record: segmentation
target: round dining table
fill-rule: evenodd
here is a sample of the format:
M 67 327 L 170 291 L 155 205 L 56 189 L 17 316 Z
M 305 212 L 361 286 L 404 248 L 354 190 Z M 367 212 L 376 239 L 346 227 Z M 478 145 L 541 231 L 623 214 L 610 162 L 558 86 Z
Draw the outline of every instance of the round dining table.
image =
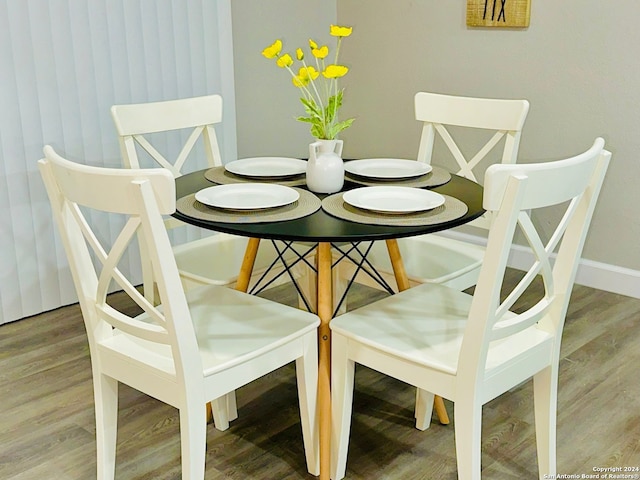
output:
M 338 242 L 355 243 L 366 241 L 385 241 L 388 249 L 399 292 L 410 286 L 396 239 L 426 234 L 449 229 L 470 222 L 483 214 L 482 202 L 483 188 L 477 183 L 462 177 L 452 174 L 447 182 L 430 190 L 455 198 L 466 205 L 466 213 L 456 218 L 430 224 L 413 226 L 383 225 L 356 222 L 336 217 L 321 208 L 306 216 L 290 220 L 254 223 L 243 223 L 212 221 L 177 210 L 173 216 L 183 222 L 214 231 L 249 237 L 247 249 L 236 286 L 237 290 L 247 291 L 259 245 L 261 239 L 310 242 L 316 244 L 317 298 L 316 312 L 321 322 L 318 333 L 319 359 L 318 402 L 320 438 L 320 476 L 322 480 L 329 479 L 330 461 L 331 406 L 330 391 L 330 370 L 331 332 L 329 326 L 333 313 L 332 256 L 331 245 Z M 179 199 L 216 184 L 206 178 L 206 169 L 186 174 L 176 179 L 176 195 Z M 448 417 L 441 398 L 435 404 L 436 412 L 441 422 L 448 423 Z M 343 190 L 348 190 L 360 186 L 347 180 Z M 319 194 L 320 199 L 327 196 Z

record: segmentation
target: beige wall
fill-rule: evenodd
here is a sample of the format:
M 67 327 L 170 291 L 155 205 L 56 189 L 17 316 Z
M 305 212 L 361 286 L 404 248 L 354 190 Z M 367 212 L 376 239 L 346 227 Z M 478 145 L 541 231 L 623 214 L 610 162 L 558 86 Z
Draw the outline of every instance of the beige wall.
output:
M 331 21 L 354 26 L 354 34 L 343 44 L 343 61 L 352 68 L 344 83 L 346 88 L 344 114 L 358 119 L 342 136 L 345 141 L 345 157 L 380 156 L 412 157 L 416 154 L 420 128 L 413 118 L 412 96 L 419 90 L 463 95 L 529 99 L 531 106 L 520 149 L 521 161 L 547 160 L 577 153 L 589 147 L 596 136 L 603 136 L 614 155 L 584 253 L 584 258 L 640 271 L 640 189 L 636 186 L 640 177 L 640 63 L 638 59 L 640 32 L 636 27 L 640 6 L 635 0 L 622 0 L 609 5 L 593 0 L 532 0 L 531 26 L 524 30 L 472 29 L 465 27 L 465 1 L 419 0 L 342 0 L 335 2 L 233 0 L 233 17 L 239 154 L 243 156 L 272 154 L 306 156 L 306 145 L 310 138 L 304 125 L 297 124 L 291 117 L 300 113 L 297 97 L 284 73 L 260 56 L 260 50 L 278 36 L 303 44 L 309 36 L 322 37 Z

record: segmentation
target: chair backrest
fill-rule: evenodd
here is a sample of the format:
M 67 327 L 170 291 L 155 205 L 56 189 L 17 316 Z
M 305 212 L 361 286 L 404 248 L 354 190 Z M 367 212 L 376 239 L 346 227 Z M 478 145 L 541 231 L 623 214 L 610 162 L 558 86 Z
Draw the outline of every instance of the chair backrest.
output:
M 175 179 L 167 169 L 115 169 L 81 165 L 67 160 L 56 154 L 50 146 L 44 148 L 45 158 L 39 161 L 39 167 L 66 252 L 84 318 L 93 361 L 98 361 L 95 344 L 110 340 L 117 341 L 116 329 L 138 338 L 140 348 L 147 348 L 151 352 L 170 347 L 174 365 L 163 365 L 164 369 L 174 370 L 179 382 L 198 381 L 195 375 L 202 372 L 201 362 L 186 300 L 162 217 L 175 211 Z M 146 249 L 156 277 L 162 308 L 157 308 L 140 294 L 119 263 L 140 232 L 146 240 Z M 97 210 L 124 217 L 123 227 L 113 241 L 103 238 L 89 220 Z M 146 314 L 144 321 L 121 311 L 109 304 L 107 296 L 114 281 Z
M 483 207 L 494 215 L 482 268 L 475 290 L 468 324 L 459 361 L 459 368 L 478 375 L 483 371 L 490 342 L 510 337 L 534 325 L 548 333 L 556 336 L 555 361 L 558 360 L 561 336 L 569 300 L 582 250 L 595 206 L 611 156 L 604 148 L 604 141 L 599 137 L 589 150 L 572 158 L 542 163 L 509 165 L 497 164 L 490 166 L 485 175 Z M 511 292 L 501 292 L 508 258 L 518 227 L 522 232 L 536 260 Z M 536 210 L 551 206 L 565 211 L 553 232 L 545 242 L 531 219 Z M 516 301 L 532 283 L 536 276 L 541 276 L 544 289 L 541 299 L 531 307 L 515 315 L 509 311 Z
M 214 125 L 222 121 L 222 98 L 219 94 L 206 96 L 139 104 L 115 105 L 111 107 L 111 113 L 118 134 L 124 165 L 129 168 L 140 168 L 141 164 L 137 148 L 141 148 L 145 152 L 160 166 L 170 170 L 174 177 L 181 177 L 187 159 L 191 157 L 198 140 L 202 138 L 207 163 L 211 167 L 222 165 L 220 153 Z M 162 141 L 153 134 L 173 132 L 182 138 L 185 132 L 190 132 L 176 159 L 169 160 L 151 142 L 158 144 Z M 143 282 L 145 294 L 148 299 L 155 301 L 155 294 L 153 287 L 155 275 L 146 256 L 145 241 L 142 235 L 140 237 L 142 262 Z M 185 225 L 173 217 L 165 219 L 165 228 L 171 229 Z M 166 140 L 166 135 L 162 135 L 162 140 Z
M 161 166 L 170 170 L 175 177 L 182 175 L 185 163 L 200 137 L 202 137 L 209 167 L 220 166 L 222 162 L 214 126 L 222 121 L 222 98 L 219 94 L 206 96 L 140 104 L 117 105 L 111 106 L 111 112 L 119 137 L 123 159 L 128 168 L 141 168 L 136 148 L 136 144 L 145 151 Z M 191 129 L 191 131 L 176 159 L 169 160 L 151 143 L 148 137 L 155 133 L 182 130 Z
M 440 137 L 457 165 L 458 170 L 454 173 L 475 181 L 481 178 L 480 165 L 485 167 L 492 152 L 498 152 L 499 144 L 503 146 L 500 156 L 501 163 L 509 164 L 516 163 L 522 129 L 529 109 L 528 100 L 518 100 L 462 97 L 424 92 L 420 92 L 415 95 L 415 116 L 423 125 L 417 160 L 431 164 L 436 137 Z M 451 128 L 460 127 L 486 131 L 487 141 L 474 155 L 465 155 L 451 133 Z M 477 227 L 488 228 L 490 223 L 488 217 L 482 217 L 471 224 Z

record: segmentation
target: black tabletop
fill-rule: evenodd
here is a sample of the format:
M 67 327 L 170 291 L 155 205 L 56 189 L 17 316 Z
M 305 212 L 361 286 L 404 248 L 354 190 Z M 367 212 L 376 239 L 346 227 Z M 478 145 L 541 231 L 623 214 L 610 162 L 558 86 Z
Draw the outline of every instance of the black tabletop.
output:
M 484 213 L 482 206 L 483 189 L 479 184 L 453 174 L 451 181 L 432 190 L 454 197 L 464 202 L 468 208 L 467 213 L 462 217 L 435 225 L 415 226 L 388 226 L 357 223 L 332 217 L 321 209 L 310 215 L 299 219 L 269 223 L 247 224 L 224 223 L 201 220 L 176 212 L 173 216 L 184 222 L 211 230 L 244 236 L 271 239 L 313 242 L 351 242 L 408 237 L 447 229 L 464 224 L 478 217 Z M 212 185 L 204 176 L 206 169 L 181 176 L 176 179 L 176 194 L 178 199 Z M 344 190 L 359 186 L 346 181 Z

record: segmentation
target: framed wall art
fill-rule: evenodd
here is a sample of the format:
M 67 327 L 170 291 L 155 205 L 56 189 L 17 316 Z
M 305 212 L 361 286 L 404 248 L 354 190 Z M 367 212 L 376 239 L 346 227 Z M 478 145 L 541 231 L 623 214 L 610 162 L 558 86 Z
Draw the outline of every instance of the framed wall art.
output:
M 478 27 L 501 27 L 524 28 L 529 26 L 530 16 L 530 4 L 531 0 L 467 0 L 467 26 Z

